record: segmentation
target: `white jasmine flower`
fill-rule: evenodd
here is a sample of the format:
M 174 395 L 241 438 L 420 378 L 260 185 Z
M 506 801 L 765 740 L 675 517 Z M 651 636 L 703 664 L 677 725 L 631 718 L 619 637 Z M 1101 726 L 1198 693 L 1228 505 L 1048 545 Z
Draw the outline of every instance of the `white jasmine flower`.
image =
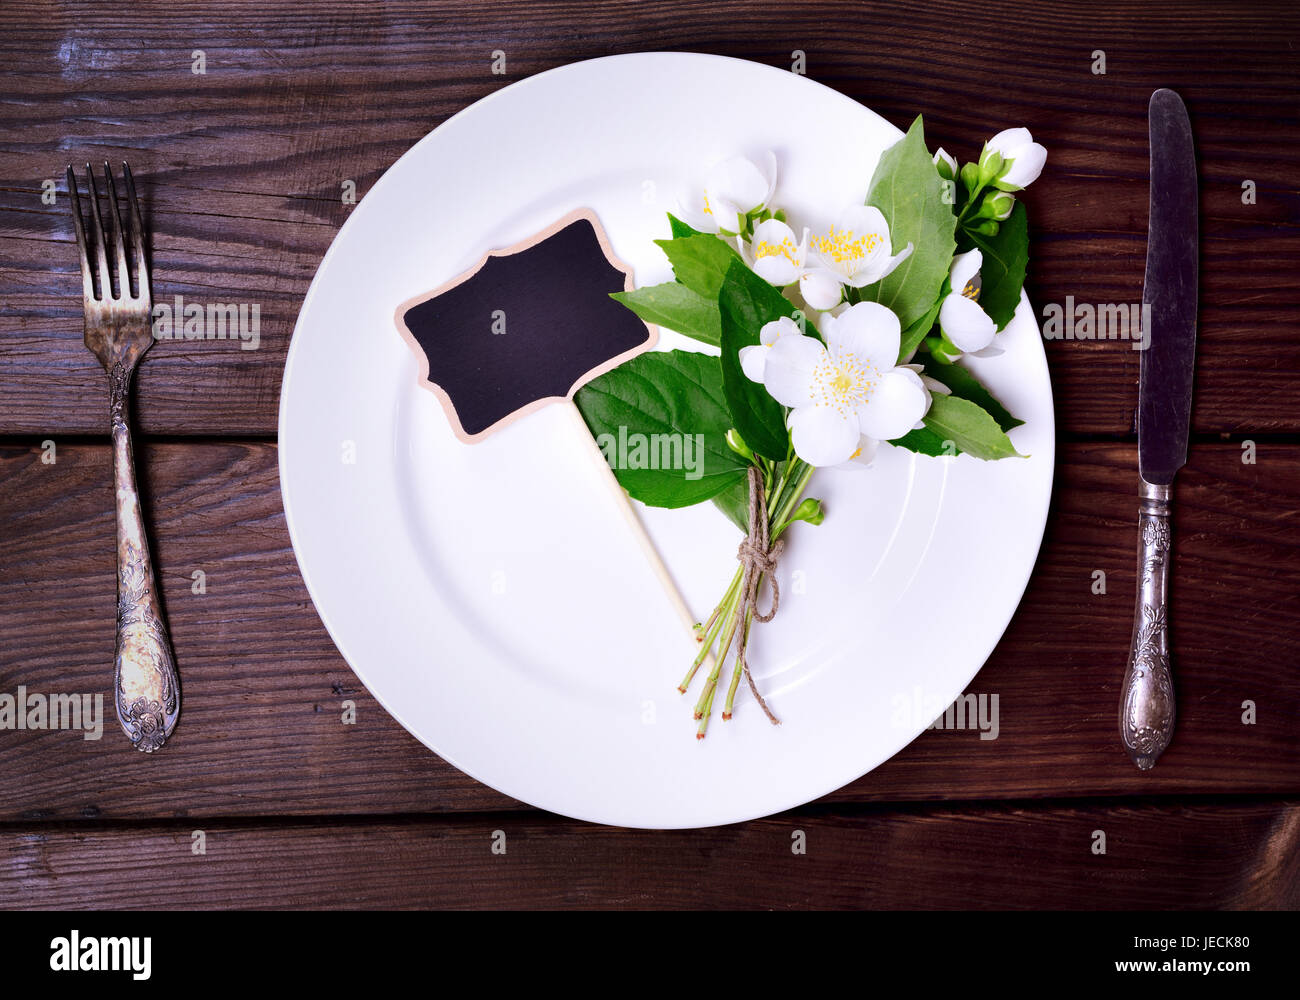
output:
M 763 383 L 768 354 L 775 343 L 783 337 L 792 335 L 801 336 L 803 332 L 799 325 L 790 317 L 782 317 L 766 324 L 760 329 L 760 344 L 740 348 L 739 357 L 742 370 L 751 381 Z
M 877 303 L 865 302 L 852 305 L 837 316 L 823 318 L 821 327 L 826 344 L 811 336 L 780 336 L 768 350 L 762 382 L 777 402 L 792 409 L 788 419 L 795 453 L 804 461 L 818 467 L 838 465 L 856 457 L 873 454 L 877 441 L 896 439 L 914 428 L 929 410 L 930 394 L 915 368 L 896 366 L 902 333 L 899 320 L 891 310 Z
M 754 271 L 774 286 L 785 287 L 797 281 L 804 272 L 808 241 L 808 229 L 804 230 L 803 237 L 797 241 L 793 230 L 785 223 L 776 219 L 769 219 L 755 227 L 752 240 L 747 247 L 742 244 L 742 252 Z
M 744 231 L 746 216 L 767 206 L 775 189 L 777 171 L 775 155 L 769 151 L 760 158 L 762 163 L 756 163 L 743 156 L 733 156 L 714 165 L 706 173 L 703 191 L 694 205 L 683 208 L 682 219 L 701 232 L 736 234 Z
M 1030 131 L 1022 127 L 1001 131 L 987 142 L 981 155 L 981 162 L 991 152 L 997 152 L 1003 159 L 1002 169 L 994 182 L 994 187 L 1004 191 L 1015 191 L 1026 187 L 1039 177 L 1044 166 L 1047 155 L 1045 147 L 1033 141 Z
M 990 356 L 1002 353 L 1000 349 L 991 346 L 998 329 L 993 320 L 978 303 L 979 290 L 976 280 L 982 265 L 982 254 L 977 248 L 954 257 L 950 271 L 951 292 L 942 302 L 938 318 L 940 327 L 945 337 L 962 354 L 973 354 L 979 356 Z
M 857 205 L 844 210 L 826 234 L 812 238 L 807 270 L 800 278 L 800 290 L 806 302 L 814 309 L 829 310 L 841 301 L 843 286 L 861 288 L 881 280 L 911 254 L 913 248 L 910 243 L 898 254 L 893 254 L 888 225 L 882 213 L 873 206 Z

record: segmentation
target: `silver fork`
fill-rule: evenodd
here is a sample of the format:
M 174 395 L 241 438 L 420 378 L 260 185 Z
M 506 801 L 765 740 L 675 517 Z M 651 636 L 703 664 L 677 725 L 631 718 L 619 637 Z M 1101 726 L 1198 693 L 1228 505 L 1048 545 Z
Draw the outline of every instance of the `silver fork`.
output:
M 136 288 L 132 290 L 123 225 L 113 176 L 107 161 L 103 169 L 111 208 L 117 270 L 115 290 L 107 259 L 113 251 L 104 225 L 93 170 L 86 164 L 94 239 L 92 248 L 88 245 L 74 173 L 70 165 L 66 177 L 74 215 L 83 281 L 85 343 L 108 373 L 116 503 L 118 590 L 115 672 L 115 706 L 122 729 L 136 748 L 147 753 L 161 748 L 174 729 L 180 709 L 180 691 L 170 639 L 159 602 L 134 469 L 129 424 L 129 406 L 132 378 L 139 360 L 153 344 L 150 289 L 141 217 L 130 167 L 122 163 L 132 228 L 132 250 L 136 264 Z M 96 296 L 95 275 L 100 289 Z

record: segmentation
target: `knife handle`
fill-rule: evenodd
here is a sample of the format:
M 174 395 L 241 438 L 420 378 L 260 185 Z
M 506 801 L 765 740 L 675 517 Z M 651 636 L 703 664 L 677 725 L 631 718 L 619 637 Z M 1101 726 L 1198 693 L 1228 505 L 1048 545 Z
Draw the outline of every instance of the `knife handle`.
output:
M 1172 487 L 1141 482 L 1139 493 L 1141 500 L 1139 520 L 1138 581 L 1134 626 L 1128 663 L 1122 688 L 1119 715 L 1121 739 L 1128 754 L 1139 769 L 1149 770 L 1171 741 L 1176 713 L 1168 644 L 1168 574 L 1171 546 L 1170 516 Z

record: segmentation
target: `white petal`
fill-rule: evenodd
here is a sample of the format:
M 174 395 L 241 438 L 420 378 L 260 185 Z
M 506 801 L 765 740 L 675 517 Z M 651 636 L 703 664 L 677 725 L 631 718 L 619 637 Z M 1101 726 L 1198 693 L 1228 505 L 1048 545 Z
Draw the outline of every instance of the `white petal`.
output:
M 782 336 L 769 350 L 764 373 L 764 383 L 771 395 L 781 404 L 787 406 L 800 406 L 808 404 L 812 400 L 813 370 L 825 355 L 826 350 L 820 341 L 810 336 Z
M 862 432 L 874 439 L 888 441 L 901 437 L 910 431 L 925 414 L 929 404 L 929 397 L 919 377 L 914 372 L 895 368 L 884 375 L 867 403 L 857 410 Z
M 1003 349 L 998 347 L 995 341 L 979 351 L 970 352 L 972 357 L 985 358 L 991 358 L 999 356 L 1005 353 Z
M 706 187 L 712 201 L 714 195 L 735 205 L 740 214 L 745 214 L 764 204 L 770 189 L 769 179 L 759 167 L 745 157 L 735 156 L 716 164 L 708 173 Z
M 1015 155 L 1014 151 L 1033 142 L 1032 136 L 1028 128 L 1021 127 L 1004 130 L 998 133 L 985 144 L 985 149 L 997 152 L 1005 158 L 1009 156 Z
M 804 273 L 800 278 L 800 291 L 807 304 L 813 309 L 822 311 L 831 309 L 842 301 L 842 285 L 836 276 L 827 269 L 818 268 Z
M 766 193 L 762 203 L 765 205 L 770 202 L 774 193 L 777 181 L 777 160 L 774 152 L 770 150 L 764 152 L 758 167 L 765 177 L 767 182 Z
M 1047 155 L 1045 147 L 1036 143 L 1030 143 L 1016 151 L 1009 169 L 999 180 L 998 184 L 1008 189 L 1021 189 L 1028 186 L 1039 177 L 1044 166 Z
M 924 386 L 931 394 L 951 395 L 951 389 L 945 384 L 930 376 L 922 374 L 920 377 Z
M 796 245 L 796 237 L 794 231 L 784 222 L 774 218 L 760 223 L 755 227 L 753 235 L 753 242 L 756 248 L 761 242 L 768 242 L 777 247 L 787 239 L 792 246 Z
M 886 256 L 890 253 L 889 240 L 890 236 L 887 222 L 879 209 L 868 205 L 853 205 L 841 212 L 835 223 L 835 228 L 842 232 L 852 232 L 855 239 L 868 234 L 876 234 L 883 237 L 883 246 Z
M 760 330 L 760 344 L 771 347 L 781 336 L 793 335 L 799 335 L 803 332 L 795 321 L 789 317 L 781 317 L 776 320 L 765 324 Z
M 866 435 L 862 435 L 859 440 L 858 450 L 850 457 L 849 467 L 855 466 L 862 468 L 870 466 L 878 450 L 878 441 Z
M 868 259 L 866 263 L 847 279 L 845 283 L 857 288 L 861 288 L 879 281 L 887 276 L 912 254 L 914 247 L 909 242 L 906 247 L 898 254 L 891 257 L 887 256 L 874 256 Z
M 704 197 L 702 193 L 697 192 L 696 196 L 691 204 L 684 204 L 678 199 L 674 214 L 682 221 L 699 232 L 710 233 L 717 233 L 718 225 L 714 216 L 704 210 Z
M 933 159 L 937 167 L 941 161 L 947 166 L 949 172 L 948 176 L 955 179 L 959 173 L 957 164 L 955 158 L 942 147 L 939 147 L 935 153 Z
M 976 248 L 970 251 L 954 256 L 950 270 L 950 280 L 953 293 L 961 294 L 967 285 L 979 272 L 982 266 L 982 252 Z
M 848 460 L 858 446 L 861 434 L 856 413 L 827 406 L 805 406 L 792 411 L 789 420 L 794 451 L 804 462 L 819 467 L 838 465 Z
M 953 293 L 945 297 L 940 309 L 939 318 L 940 327 L 951 343 L 964 353 L 975 352 L 987 347 L 996 333 L 996 326 L 992 320 L 975 301 L 959 294 Z
M 771 255 L 756 259 L 753 265 L 754 272 L 771 284 L 782 288 L 795 282 L 799 277 L 799 270 L 794 262 L 782 255 Z
M 761 384 L 764 380 L 766 361 L 770 348 L 763 345 L 752 345 L 741 348 L 739 352 L 739 358 L 742 371 L 750 380 Z
M 828 345 L 853 354 L 863 361 L 884 372 L 892 369 L 897 361 L 901 339 L 901 326 L 897 315 L 883 305 L 873 302 L 860 302 L 851 306 L 823 329 Z
M 723 198 L 710 195 L 709 202 L 710 211 L 718 228 L 733 233 L 737 233 L 744 228 L 743 221 L 743 214 L 735 204 Z

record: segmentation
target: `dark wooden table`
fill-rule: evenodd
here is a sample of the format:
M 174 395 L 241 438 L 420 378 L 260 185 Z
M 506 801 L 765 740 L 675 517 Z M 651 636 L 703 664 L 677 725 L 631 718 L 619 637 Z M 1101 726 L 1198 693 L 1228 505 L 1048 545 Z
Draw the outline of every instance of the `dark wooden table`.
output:
M 1293 907 L 1300 903 L 1300 513 L 1299 114 L 1296 4 L 1090 3 L 1077 7 L 1024 1 L 992 8 L 964 2 L 904 7 L 842 3 L 267 3 L 9 4 L 0 36 L 0 691 L 111 691 L 115 578 L 105 378 L 82 344 L 80 283 L 62 172 L 67 162 L 130 160 L 153 234 L 154 297 L 260 303 L 261 347 L 247 352 L 234 342 L 159 342 L 138 373 L 137 457 L 185 694 L 182 722 L 164 753 L 135 754 L 111 726 L 97 743 L 66 732 L 0 731 L 0 905 L 11 907 L 626 906 L 885 907 Z M 1134 598 L 1136 353 L 1123 341 L 1048 343 L 1060 434 L 1054 503 L 1038 566 L 1020 611 L 971 690 L 1000 693 L 1001 735 L 931 730 L 879 769 L 813 805 L 770 819 L 706 831 L 661 833 L 593 827 L 536 811 L 482 786 L 425 750 L 376 704 L 335 650 L 304 589 L 286 530 L 277 477 L 277 400 L 286 349 L 309 279 L 350 210 L 340 190 L 351 179 L 360 198 L 399 154 L 456 111 L 516 80 L 572 60 L 654 48 L 709 51 L 787 67 L 802 49 L 808 75 L 861 101 L 900 126 L 924 112 L 930 142 L 970 154 L 996 129 L 1024 124 L 1051 150 L 1046 173 L 1032 188 L 1032 303 L 1140 301 L 1147 215 L 1146 99 L 1156 86 L 1176 87 L 1189 105 L 1201 160 L 1202 312 L 1191 458 L 1180 480 L 1173 638 L 1180 719 L 1175 742 L 1152 773 L 1138 773 L 1117 745 L 1116 708 Z M 339 724 L 344 700 L 356 702 L 357 725 Z M 791 854 L 792 831 L 806 831 L 807 854 Z M 496 830 L 507 833 L 507 854 L 491 851 Z

